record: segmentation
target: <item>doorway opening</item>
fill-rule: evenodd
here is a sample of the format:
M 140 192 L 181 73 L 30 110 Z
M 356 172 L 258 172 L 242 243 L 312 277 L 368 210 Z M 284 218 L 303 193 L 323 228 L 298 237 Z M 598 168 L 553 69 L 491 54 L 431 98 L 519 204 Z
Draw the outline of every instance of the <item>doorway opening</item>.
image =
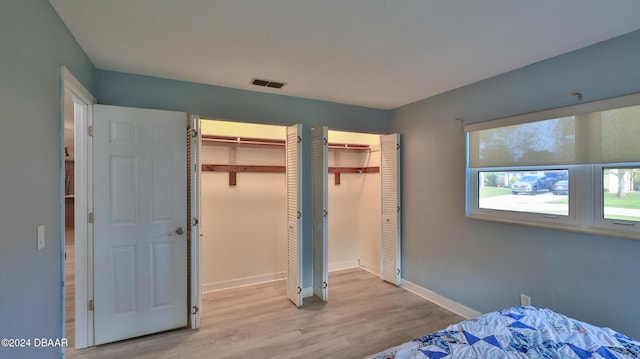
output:
M 62 83 L 61 88 L 61 165 L 61 200 L 63 209 L 60 220 L 61 236 L 62 276 L 64 284 L 62 288 L 63 305 L 61 309 L 62 333 L 69 343 L 68 349 L 85 348 L 93 345 L 93 319 L 87 304 L 92 298 L 92 257 L 87 255 L 92 244 L 92 231 L 87 219 L 91 202 L 89 194 L 91 190 L 91 139 L 88 133 L 92 121 L 91 114 L 91 107 L 96 101 L 89 91 L 63 66 L 61 72 Z
M 65 306 L 64 310 L 65 314 L 64 322 L 65 328 L 65 335 L 68 341 L 70 347 L 74 347 L 75 343 L 75 231 L 74 224 L 75 220 L 74 216 L 75 208 L 75 176 L 74 161 L 75 157 L 74 134 L 74 106 L 73 95 L 69 90 L 65 90 L 63 104 L 64 138 L 64 236 L 63 240 L 64 244 L 64 288 Z

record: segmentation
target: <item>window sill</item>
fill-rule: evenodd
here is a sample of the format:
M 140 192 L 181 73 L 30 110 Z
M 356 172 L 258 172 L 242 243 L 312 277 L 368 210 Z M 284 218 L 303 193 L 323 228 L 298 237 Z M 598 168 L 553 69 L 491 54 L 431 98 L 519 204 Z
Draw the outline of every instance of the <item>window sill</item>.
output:
M 570 217 L 563 216 L 559 216 L 562 222 L 544 216 L 539 214 L 523 214 L 523 218 L 517 215 L 502 215 L 496 211 L 487 211 L 481 210 L 474 213 L 468 214 L 467 218 L 475 220 L 521 225 L 532 227 L 542 228 L 580 233 L 585 234 L 596 235 L 619 238 L 628 239 L 640 240 L 640 223 L 636 223 L 630 226 L 629 229 L 622 229 L 608 221 L 603 221 L 597 224 L 591 223 L 588 225 L 581 225 Z

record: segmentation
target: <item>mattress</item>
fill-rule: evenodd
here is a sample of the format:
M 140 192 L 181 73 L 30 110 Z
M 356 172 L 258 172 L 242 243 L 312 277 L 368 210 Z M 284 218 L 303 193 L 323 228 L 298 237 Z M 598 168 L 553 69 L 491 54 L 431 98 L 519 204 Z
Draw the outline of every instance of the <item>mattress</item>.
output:
M 514 358 L 613 359 L 640 358 L 640 342 L 630 338 L 611 329 L 599 327 L 573 319 L 548 309 L 525 306 L 504 309 L 486 314 L 454 324 L 442 330 L 423 336 L 368 357 L 368 359 L 380 359 L 429 358 L 433 359 L 468 358 Z

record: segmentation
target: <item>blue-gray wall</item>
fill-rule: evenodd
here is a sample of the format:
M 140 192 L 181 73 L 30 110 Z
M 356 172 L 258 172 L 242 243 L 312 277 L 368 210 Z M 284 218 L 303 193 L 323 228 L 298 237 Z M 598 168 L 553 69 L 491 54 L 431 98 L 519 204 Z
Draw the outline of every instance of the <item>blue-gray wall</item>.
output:
M 640 335 L 640 241 L 589 235 L 467 219 L 465 215 L 465 136 L 456 117 L 464 117 L 465 124 L 556 107 L 575 104 L 576 99 L 568 94 L 574 90 L 584 93 L 584 102 L 640 92 L 640 30 L 632 33 L 433 97 L 393 110 L 391 131 L 403 133 L 403 268 L 404 278 L 481 312 L 519 304 L 519 292 L 531 295 L 533 305 L 547 307 L 577 318 L 613 328 L 636 338 Z
M 302 177 L 311 178 L 311 128 L 315 126 L 327 126 L 331 129 L 378 133 L 385 133 L 388 129 L 390 121 L 390 111 L 362 107 L 294 97 L 248 91 L 160 78 L 99 70 L 95 95 L 101 104 L 181 111 L 197 114 L 204 118 L 222 119 L 254 123 L 284 125 L 303 124 L 302 136 L 303 140 L 302 151 L 303 160 Z M 312 287 L 311 216 L 311 184 L 309 180 L 303 180 L 303 216 L 308 218 L 303 229 L 303 287 L 308 288 Z
M 62 134 L 61 121 L 60 90 L 61 84 L 60 65 L 64 65 L 90 89 L 94 85 L 94 67 L 70 34 L 47 0 L 2 0 L 0 4 L 0 161 L 2 168 L 0 172 L 0 338 L 62 338 L 61 298 L 62 294 L 61 225 L 61 138 Z M 60 348 L 36 349 L 8 349 L 0 347 L 0 358 L 60 358 Z M 41 251 L 37 250 L 37 225 L 45 225 L 46 247 Z
M 575 317 L 640 337 L 640 241 L 587 235 L 465 219 L 464 213 L 465 163 L 464 134 L 454 117 L 463 117 L 469 123 L 576 103 L 568 92 L 578 89 L 586 102 L 640 91 L 640 32 L 636 32 L 403 107 L 391 112 L 360 107 L 96 70 L 46 0 L 2 0 L 0 4 L 0 164 L 0 337 L 25 338 L 59 338 L 62 334 L 61 301 L 61 172 L 60 65 L 64 64 L 105 104 L 186 111 L 208 117 L 260 123 L 281 124 L 304 123 L 306 139 L 311 125 L 326 125 L 334 129 L 371 132 L 397 131 L 403 133 L 403 269 L 405 278 L 479 311 L 488 311 L 518 303 L 518 293 L 530 294 L 535 305 L 546 306 Z M 0 347 L 0 357 L 59 358 L 58 348 L 9 351 Z M 36 250 L 36 226 L 45 224 L 47 245 L 43 251 Z
M 197 114 L 204 118 L 211 118 L 264 124 L 291 125 L 299 123 L 310 126 L 323 125 L 333 129 L 382 133 L 388 130 L 390 119 L 390 111 L 280 95 L 235 89 L 153 77 L 99 70 L 95 95 L 101 104 L 181 111 Z

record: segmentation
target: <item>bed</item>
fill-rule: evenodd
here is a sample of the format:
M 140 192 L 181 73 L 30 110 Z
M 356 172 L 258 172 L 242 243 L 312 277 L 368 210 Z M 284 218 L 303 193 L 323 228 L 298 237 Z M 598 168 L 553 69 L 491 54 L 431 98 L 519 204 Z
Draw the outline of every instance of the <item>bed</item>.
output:
M 640 358 L 640 342 L 607 328 L 598 327 L 570 318 L 547 309 L 527 306 L 504 309 L 489 313 L 451 325 L 445 329 L 423 336 L 368 357 L 366 359 L 382 359 L 429 358 L 433 359 L 472 358 L 540 358 L 613 359 Z

